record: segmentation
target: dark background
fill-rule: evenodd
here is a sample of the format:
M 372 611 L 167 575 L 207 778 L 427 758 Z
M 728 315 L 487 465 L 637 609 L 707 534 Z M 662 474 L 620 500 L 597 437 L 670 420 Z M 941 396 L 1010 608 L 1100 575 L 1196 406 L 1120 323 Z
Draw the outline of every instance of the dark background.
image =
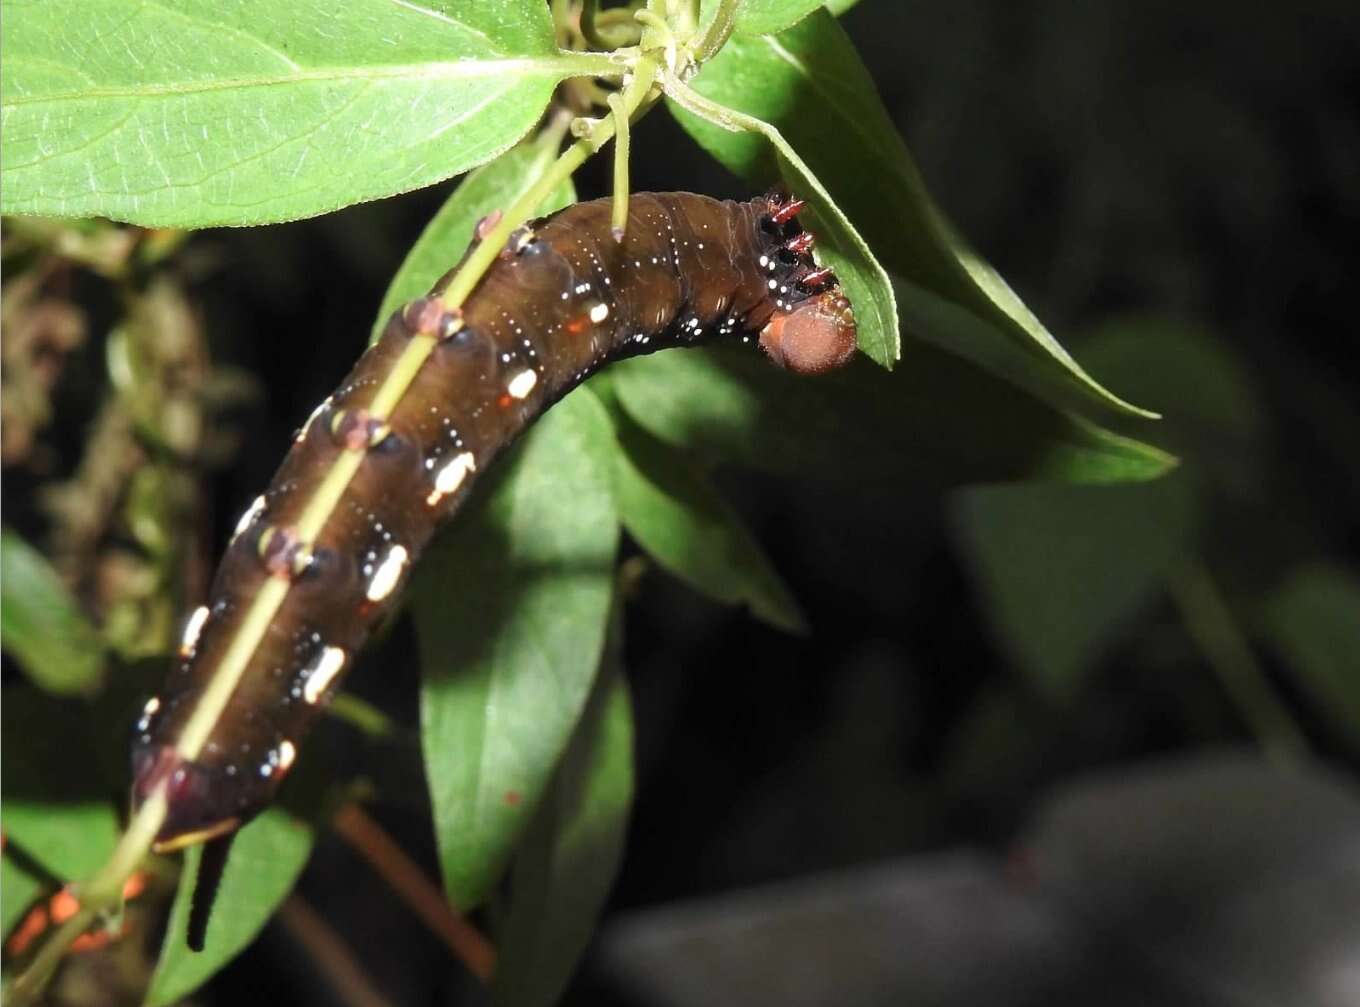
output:
M 905 3 L 865 0 L 843 19 L 938 202 L 1079 359 L 1083 334 L 1128 313 L 1206 328 L 1249 373 L 1271 428 L 1276 473 L 1306 505 L 1230 538 L 1227 553 L 1271 555 L 1275 574 L 1303 553 L 1354 566 L 1360 549 L 1354 302 L 1360 198 L 1360 13 L 1352 1 L 1288 4 L 967 0 Z M 953 527 L 953 496 L 927 489 L 857 494 L 849 487 L 724 471 L 721 481 L 807 612 L 813 636 L 796 640 L 703 600 L 660 572 L 650 574 L 628 610 L 626 657 L 637 712 L 638 792 L 623 868 L 605 921 L 626 940 L 633 910 L 871 864 L 916 862 L 927 880 L 940 851 L 969 848 L 1005 882 L 1042 796 L 1078 775 L 1254 742 L 1238 712 L 1192 649 L 1152 668 L 1138 659 L 1139 642 L 1173 633 L 1175 617 L 1164 597 L 1150 597 L 1066 704 L 1036 693 L 995 635 Z M 221 265 L 194 289 L 218 360 L 250 369 L 263 384 L 260 405 L 243 416 L 249 445 L 212 486 L 214 549 L 271 474 L 293 430 L 359 354 L 388 279 L 449 185 L 295 224 L 198 236 Z M 401 1004 L 443 1003 L 472 985 L 389 893 L 333 838 L 320 845 L 301 890 L 354 946 L 379 988 Z M 201 1002 L 227 1003 L 249 994 L 291 1003 L 331 1003 L 329 991 L 276 924 L 227 971 Z M 634 129 L 634 187 L 749 195 L 659 111 Z M 414 724 L 416 679 L 410 627 L 400 624 L 351 681 L 360 692 Z M 568 1003 L 681 1003 L 653 993 L 606 948 L 588 961 Z M 1345 743 L 1281 669 L 1267 662 L 1272 684 L 1316 751 L 1343 772 L 1356 768 Z M 413 807 L 379 807 L 380 819 L 434 871 L 428 827 Z M 1005 721 L 988 750 L 975 748 L 977 710 L 996 695 L 1006 696 Z M 1150 986 L 1127 1002 L 1239 1002 Z M 603 162 L 578 177 L 583 198 L 609 192 Z M 910 989 L 886 988 L 863 1002 L 914 1003 Z M 1000 999 L 939 998 L 931 1003 L 1025 1002 L 1018 987 Z M 1186 689 L 1209 718 L 1186 714 Z M 1243 591 L 1268 574 L 1253 570 L 1240 581 Z

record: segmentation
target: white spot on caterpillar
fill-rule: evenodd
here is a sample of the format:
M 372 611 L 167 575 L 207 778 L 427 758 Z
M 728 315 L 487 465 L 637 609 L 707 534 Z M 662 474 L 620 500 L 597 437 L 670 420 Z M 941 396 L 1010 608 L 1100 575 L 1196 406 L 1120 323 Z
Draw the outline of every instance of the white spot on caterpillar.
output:
M 248 529 L 255 520 L 264 510 L 267 502 L 264 494 L 256 497 L 250 506 L 242 515 L 235 527 L 234 536 L 239 536 Z
M 768 266 L 770 262 L 769 257 L 765 255 L 761 255 L 759 258 L 759 265 L 763 268 Z
M 315 407 L 302 427 L 295 436 L 295 442 L 300 443 L 305 439 L 312 423 L 320 414 L 332 404 L 333 397 L 329 396 Z
M 179 650 L 180 657 L 187 657 L 192 654 L 197 643 L 203 627 L 209 615 L 209 610 L 207 606 L 198 606 L 191 615 L 186 624 Z
M 153 697 L 147 701 L 143 708 L 141 717 L 137 723 L 135 728 L 139 733 L 147 730 L 150 724 L 152 717 L 158 712 L 161 707 L 161 700 L 157 697 Z
M 779 285 L 777 281 L 773 279 L 769 279 L 767 283 L 769 289 L 772 290 L 776 289 Z
M 316 704 L 322 695 L 344 667 L 347 657 L 346 652 L 341 648 L 333 646 L 326 646 L 308 671 L 303 691 L 303 697 L 308 704 Z
M 281 772 L 286 772 L 292 765 L 296 757 L 296 748 L 292 742 L 286 739 L 280 743 L 278 751 L 278 767 Z
M 368 600 L 375 602 L 381 601 L 391 594 L 397 583 L 407 562 L 408 552 L 404 546 L 397 545 L 392 548 L 379 566 L 368 586 L 366 593 Z
M 538 381 L 538 374 L 532 369 L 526 369 L 515 376 L 507 386 L 507 392 L 515 399 L 523 400 L 531 393 Z M 591 313 L 593 319 L 595 313 L 593 309 Z
M 474 456 L 469 452 L 463 452 L 456 456 L 436 473 L 434 489 L 426 498 L 427 505 L 435 506 L 441 498 L 456 491 L 470 472 L 474 472 L 476 468 Z
M 589 317 L 592 322 L 597 324 L 606 320 L 609 314 L 609 309 L 607 305 L 603 303 L 598 303 L 589 310 Z

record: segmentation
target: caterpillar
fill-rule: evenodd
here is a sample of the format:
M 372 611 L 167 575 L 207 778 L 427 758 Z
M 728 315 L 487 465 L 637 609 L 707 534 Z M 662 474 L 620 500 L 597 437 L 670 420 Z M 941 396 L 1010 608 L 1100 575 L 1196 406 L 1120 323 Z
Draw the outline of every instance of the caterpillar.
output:
M 189 617 L 167 685 L 143 707 L 131 755 L 134 807 L 163 787 L 168 810 L 153 844 L 159 853 L 229 835 L 268 805 L 294 763 L 303 737 L 378 622 L 392 607 L 409 571 L 436 528 L 456 512 L 479 476 L 530 422 L 601 366 L 624 357 L 721 338 L 756 340 L 776 365 L 812 375 L 840 366 L 855 352 L 853 311 L 833 274 L 810 258 L 814 240 L 796 221 L 802 202 L 773 194 L 738 203 L 687 193 L 633 194 L 622 239 L 611 232 L 609 200 L 579 203 L 515 231 L 461 310 L 447 310 L 440 296 L 455 271 L 396 312 L 338 389 L 317 407 L 298 433 L 274 480 L 240 517 L 204 604 Z M 395 404 L 381 401 L 386 380 L 416 338 L 432 345 Z M 252 599 L 269 589 L 282 599 L 256 644 L 241 630 Z M 345 487 L 310 541 L 297 528 L 328 479 Z

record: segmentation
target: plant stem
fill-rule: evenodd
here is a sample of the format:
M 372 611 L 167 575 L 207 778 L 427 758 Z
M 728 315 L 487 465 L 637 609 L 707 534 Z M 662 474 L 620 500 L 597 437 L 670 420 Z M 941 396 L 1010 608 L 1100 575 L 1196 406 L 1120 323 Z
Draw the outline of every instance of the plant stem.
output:
M 390 1007 L 391 1002 L 383 997 L 343 939 L 330 926 L 321 915 L 299 896 L 295 894 L 286 899 L 278 911 L 280 920 L 306 949 L 328 980 L 335 994 L 346 1007 Z
M 501 251 L 511 233 L 532 217 L 537 208 L 552 191 L 569 177 L 615 133 L 614 115 L 596 121 L 588 135 L 572 144 L 546 172 L 507 209 L 498 223 L 475 248 L 443 293 L 443 302 L 450 311 L 461 306 Z M 637 62 L 632 79 L 621 92 L 624 109 L 630 117 L 647 103 L 657 71 L 656 60 L 645 55 Z M 430 343 L 421 360 L 434 348 L 431 337 L 415 337 Z
M 612 235 L 615 241 L 622 241 L 626 227 L 629 199 L 629 154 L 630 144 L 629 119 L 621 94 L 609 95 L 608 102 L 616 128 L 614 159 L 613 197 L 611 224 Z
M 36 1003 L 68 947 L 95 922 L 99 916 L 119 902 L 126 880 L 135 871 L 147 852 L 167 813 L 165 790 L 163 784 L 152 793 L 129 824 L 109 860 L 93 878 L 78 888 L 80 910 L 47 939 L 30 965 L 11 986 L 9 1003 L 17 1006 Z
M 581 33 L 589 45 L 599 50 L 611 50 L 622 46 L 637 43 L 638 31 L 629 11 L 614 11 L 600 12 L 598 8 L 599 0 L 583 0 L 579 21 Z M 610 18 L 611 13 L 622 16 L 617 18 Z
M 372 739 L 390 739 L 403 733 L 402 728 L 391 720 L 385 713 L 373 705 L 349 692 L 341 692 L 330 702 L 327 713 L 336 719 L 344 721 Z
M 333 819 L 333 827 L 370 865 L 432 932 L 438 936 L 471 973 L 484 983 L 489 982 L 495 967 L 496 951 L 484 935 L 460 916 L 439 891 L 429 881 L 414 861 L 356 804 L 351 803 L 342 808 Z
M 1283 763 L 1294 762 L 1310 753 L 1307 741 L 1270 685 L 1267 676 L 1236 624 L 1229 609 L 1208 572 L 1200 563 L 1190 562 L 1174 573 L 1169 582 L 1170 596 L 1179 610 L 1187 631 L 1214 672 L 1251 732 L 1271 759 Z
M 691 47 L 696 61 L 701 64 L 712 58 L 726 43 L 734 31 L 739 5 L 738 0 L 719 0 L 717 11 L 713 19 L 698 40 Z

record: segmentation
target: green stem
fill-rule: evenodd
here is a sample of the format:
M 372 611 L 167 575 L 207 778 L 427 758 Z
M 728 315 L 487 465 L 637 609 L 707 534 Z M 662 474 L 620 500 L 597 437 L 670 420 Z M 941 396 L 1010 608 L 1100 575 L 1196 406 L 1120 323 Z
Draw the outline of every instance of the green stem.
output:
M 328 714 L 338 720 L 346 722 L 372 739 L 388 739 L 402 733 L 402 729 L 381 710 L 364 700 L 348 692 L 341 692 L 334 697 L 327 710 Z
M 634 8 L 613 8 L 599 13 L 595 21 L 597 30 L 616 40 L 615 48 L 639 43 L 641 28 L 633 18 Z
M 152 793 L 129 824 L 109 860 L 91 880 L 77 889 L 81 909 L 48 938 L 30 965 L 11 987 L 9 1003 L 17 1006 L 36 1003 L 71 943 L 90 928 L 99 916 L 118 904 L 125 884 L 147 853 L 167 813 L 165 789 L 163 784 Z
M 677 75 L 666 73 L 663 85 L 666 96 L 683 108 L 730 132 L 756 132 L 774 141 L 777 137 L 782 145 L 782 140 L 776 128 L 770 124 L 712 101 L 686 85 Z
M 443 302 L 451 311 L 462 305 L 500 253 L 511 233 L 531 218 L 548 195 L 567 179 L 616 132 L 615 115 L 598 119 L 587 135 L 571 145 L 548 170 L 507 209 L 498 223 L 475 248 L 444 291 Z M 654 58 L 645 55 L 637 63 L 631 80 L 621 93 L 624 108 L 630 117 L 648 103 L 658 67 Z
M 707 61 L 717 54 L 726 43 L 734 31 L 740 0 L 719 0 L 717 11 L 714 18 L 696 42 L 691 47 L 696 61 L 701 64 Z
M 553 57 L 554 61 L 564 65 L 566 77 L 598 77 L 617 78 L 630 71 L 623 57 L 615 53 L 564 51 Z
M 621 95 L 613 94 L 608 100 L 617 133 L 615 142 L 614 161 L 613 197 L 611 227 L 612 235 L 615 241 L 622 241 L 626 228 L 629 198 L 629 150 L 630 146 L 629 117 Z
M 598 8 L 599 0 L 584 0 L 581 11 L 579 22 L 582 35 L 593 48 L 604 50 L 612 50 L 626 45 L 635 44 L 638 40 L 638 32 L 636 24 L 632 20 L 631 11 L 616 11 L 600 12 Z M 616 18 L 610 18 L 611 14 L 621 15 Z
M 1240 715 L 1269 757 L 1278 762 L 1293 762 L 1309 753 L 1307 741 L 1271 687 L 1264 669 L 1259 664 L 1207 570 L 1198 562 L 1190 562 L 1176 572 L 1170 580 L 1169 591 L 1189 634 L 1218 678 Z

